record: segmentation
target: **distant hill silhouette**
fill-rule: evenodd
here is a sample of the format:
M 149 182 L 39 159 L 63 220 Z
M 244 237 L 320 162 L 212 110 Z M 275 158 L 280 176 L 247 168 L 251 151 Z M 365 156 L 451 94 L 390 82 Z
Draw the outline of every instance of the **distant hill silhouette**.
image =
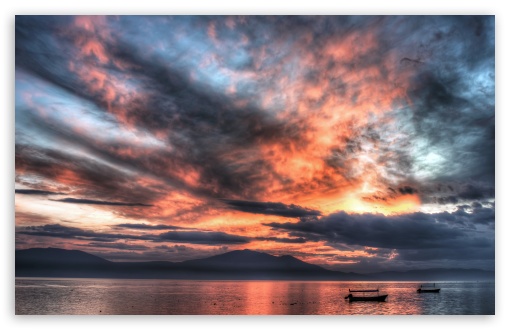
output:
M 436 269 L 402 272 L 386 272 L 367 274 L 346 273 L 328 270 L 316 265 L 310 264 L 288 255 L 278 257 L 264 253 L 248 250 L 238 250 L 206 258 L 179 262 L 154 261 L 150 262 L 112 262 L 82 251 L 51 248 L 35 248 L 24 250 L 18 250 L 15 254 L 15 277 L 61 277 L 150 278 L 173 279 L 272 279 L 301 280 L 363 280 L 367 281 L 396 280 L 438 281 L 443 280 L 494 280 L 494 272 L 480 270 L 452 269 Z
M 260 271 L 263 270 L 272 271 L 276 270 L 285 271 L 322 272 L 326 270 L 322 267 L 306 263 L 300 260 L 288 255 L 277 257 L 264 253 L 248 250 L 241 250 L 233 251 L 203 259 L 191 260 L 180 263 L 189 268 L 204 270 L 212 270 L 216 269 L 235 270 Z
M 15 252 L 15 268 L 16 276 L 27 276 L 82 277 L 97 277 L 93 274 L 103 271 L 112 267 L 114 263 L 82 251 L 76 250 L 67 250 L 55 248 L 32 248 L 34 249 L 20 250 Z
M 111 262 L 104 259 L 82 251 L 76 250 L 69 250 L 54 248 L 32 248 L 34 249 L 20 250 L 16 251 L 16 261 L 27 263 L 33 265 L 52 264 L 56 265 L 61 264 L 78 265 L 82 264 L 89 265 L 96 265 L 94 264 L 102 265 L 111 264 Z

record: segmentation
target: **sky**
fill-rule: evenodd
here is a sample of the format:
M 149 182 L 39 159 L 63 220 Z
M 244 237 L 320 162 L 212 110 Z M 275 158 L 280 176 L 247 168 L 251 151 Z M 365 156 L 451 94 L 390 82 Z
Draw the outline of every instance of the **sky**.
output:
M 238 249 L 250 249 L 275 255 L 289 255 L 333 270 L 363 272 L 449 267 L 495 269 L 495 25 L 494 16 L 15 16 L 15 248 L 50 247 L 82 250 L 113 261 L 184 260 L 202 258 Z

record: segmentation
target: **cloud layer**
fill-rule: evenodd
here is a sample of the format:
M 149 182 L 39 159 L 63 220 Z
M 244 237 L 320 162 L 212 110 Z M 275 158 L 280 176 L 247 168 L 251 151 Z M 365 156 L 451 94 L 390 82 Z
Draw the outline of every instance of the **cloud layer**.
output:
M 425 250 L 463 258 L 461 253 L 445 251 L 452 242 L 471 247 L 487 242 L 480 251 L 489 255 L 494 235 L 494 213 L 480 220 L 482 210 L 493 208 L 495 193 L 495 16 L 54 16 L 16 16 L 15 24 L 16 88 L 16 135 L 15 150 L 17 226 L 30 229 L 17 231 L 17 245 L 49 244 L 51 237 L 67 238 L 71 246 L 74 239 L 116 242 L 118 235 L 155 249 L 156 240 L 185 244 L 186 253 L 208 254 L 195 247 L 209 245 L 212 252 L 223 244 L 305 256 L 315 262 L 329 263 L 328 258 L 313 259 L 312 255 L 335 255 L 338 261 L 368 262 L 378 248 L 379 262 L 388 261 L 397 249 L 399 257 L 425 258 Z M 394 230 L 404 236 L 390 243 L 375 234 L 378 225 L 384 235 Z M 489 228 L 476 236 L 460 221 Z M 87 245 L 106 255 L 108 246 L 119 251 L 121 245 Z M 348 255 L 341 243 L 358 253 Z M 152 232 L 145 237 L 134 230 Z M 412 244 L 421 255 L 413 254 Z

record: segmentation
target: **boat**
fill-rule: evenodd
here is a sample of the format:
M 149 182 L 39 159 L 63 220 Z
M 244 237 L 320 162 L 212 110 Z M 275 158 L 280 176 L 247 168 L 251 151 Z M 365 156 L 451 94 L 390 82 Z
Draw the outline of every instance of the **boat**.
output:
M 436 288 L 434 282 L 433 287 L 429 287 L 421 285 L 420 286 L 417 290 L 418 293 L 438 293 L 440 292 L 440 288 Z
M 349 302 L 362 301 L 371 301 L 382 302 L 386 301 L 388 294 L 379 294 L 379 289 L 363 290 L 353 290 L 349 289 L 349 294 L 344 298 L 349 300 Z M 359 295 L 355 296 L 351 293 L 362 293 L 362 295 Z M 378 293 L 375 295 L 368 295 L 365 293 Z

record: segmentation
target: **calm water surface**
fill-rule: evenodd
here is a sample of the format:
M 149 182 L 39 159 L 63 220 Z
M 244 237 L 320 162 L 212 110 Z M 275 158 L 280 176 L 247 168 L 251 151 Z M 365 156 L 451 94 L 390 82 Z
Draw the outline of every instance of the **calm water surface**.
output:
M 154 315 L 158 314 L 177 315 L 212 315 L 219 314 L 242 315 L 298 315 L 302 314 L 343 315 L 416 314 L 433 315 L 495 315 L 495 284 L 483 282 L 435 282 L 441 289 L 441 293 L 427 293 L 417 294 L 416 289 L 420 283 L 414 282 L 330 282 L 308 281 L 216 281 L 81 279 L 17 278 L 15 282 L 15 311 L 17 315 L 63 314 L 122 315 Z M 348 302 L 344 298 L 349 288 L 354 289 L 378 288 L 389 295 L 386 302 Z

